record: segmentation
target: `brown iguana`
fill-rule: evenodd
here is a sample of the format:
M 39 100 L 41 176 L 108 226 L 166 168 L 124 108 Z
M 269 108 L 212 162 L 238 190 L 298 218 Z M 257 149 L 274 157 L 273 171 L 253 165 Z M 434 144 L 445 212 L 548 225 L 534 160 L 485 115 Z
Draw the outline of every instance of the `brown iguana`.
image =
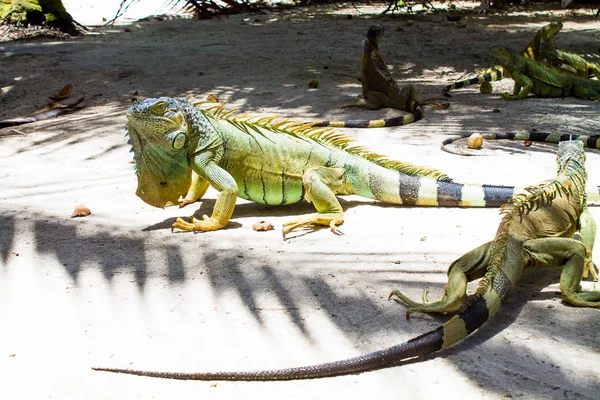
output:
M 558 143 L 567 140 L 577 140 L 582 141 L 584 147 L 600 149 L 600 135 L 557 134 L 532 130 L 528 133 L 483 133 L 481 135 L 484 140 L 508 140 L 532 142 Z M 446 152 L 453 154 L 464 156 L 472 156 L 477 155 L 477 150 L 469 151 L 464 151 L 445 147 L 461 139 L 467 138 L 471 134 L 465 134 L 444 139 L 441 144 L 441 149 Z
M 537 62 L 554 71 L 564 74 L 578 76 L 584 78 L 590 78 L 595 77 L 600 79 L 600 67 L 598 64 L 589 62 L 578 55 L 556 49 L 555 40 L 556 36 L 563 26 L 562 22 L 553 22 L 546 25 L 536 32 L 536 34 L 527 47 L 522 50 L 520 54 L 524 57 Z M 498 65 L 489 69 L 484 74 L 446 86 L 443 90 L 444 95 L 451 97 L 448 92 L 453 89 L 462 88 L 474 84 L 482 84 L 481 93 L 491 93 L 491 87 L 488 82 L 501 80 L 504 78 L 510 78 L 510 73 L 503 66 Z
M 359 107 L 374 110 L 385 108 L 393 108 L 409 112 L 409 115 L 390 119 L 367 121 L 325 121 L 317 123 L 314 127 L 350 127 L 354 128 L 377 127 L 385 127 L 403 125 L 422 119 L 424 113 L 422 106 L 427 105 L 436 98 L 420 100 L 415 89 L 412 85 L 405 85 L 400 89 L 388 69 L 379 50 L 378 45 L 384 31 L 384 27 L 379 24 L 370 27 L 364 40 L 360 71 L 362 90 L 362 101 L 343 107 Z M 446 100 L 442 98 L 438 100 Z
M 414 206 L 463 207 L 496 207 L 508 201 L 514 192 L 514 187 L 456 183 L 441 171 L 392 160 L 356 144 L 348 137 L 326 128 L 315 128 L 311 125 L 286 120 L 277 122 L 274 117 L 254 118 L 233 116 L 221 106 L 203 111 L 184 99 L 159 98 L 133 103 L 128 112 L 128 130 L 135 157 L 138 182 L 137 195 L 148 204 L 162 208 L 169 204 L 177 204 L 181 207 L 199 200 L 211 185 L 220 192 L 211 217 L 204 216 L 202 221 L 191 218 L 189 223 L 180 218 L 173 224 L 173 228 L 191 231 L 209 231 L 223 228 L 232 216 L 237 196 L 261 204 L 282 205 L 295 203 L 305 199 L 313 203 L 318 212 L 284 223 L 283 236 L 298 227 L 319 225 L 328 226 L 335 232 L 337 226 L 343 222 L 343 211 L 336 194 L 353 194 L 394 204 Z
M 471 250 L 450 265 L 444 298 L 432 303 L 415 303 L 398 291 L 393 291 L 389 297 L 396 296 L 410 307 L 406 315 L 415 312 L 453 313 L 464 307 L 448 321 L 436 329 L 400 344 L 368 354 L 344 360 L 310 366 L 272 370 L 240 372 L 161 372 L 111 368 L 92 368 L 95 370 L 181 380 L 239 380 L 256 381 L 309 379 L 359 373 L 394 366 L 406 360 L 425 356 L 455 344 L 479 328 L 495 314 L 518 282 L 525 268 L 553 267 L 562 269 L 560 287 L 563 299 L 573 306 L 600 307 L 600 291 L 581 291 L 580 282 L 585 270 L 595 269 L 591 257 L 596 225 L 586 205 L 585 184 L 586 179 L 585 154 L 580 141 L 560 142 L 557 154 L 558 171 L 555 179 L 527 188 L 527 193 L 517 195 L 500 209 L 503 216 L 494 240 Z M 473 297 L 467 301 L 467 282 L 482 278 Z M 577 230 L 580 234 L 580 240 L 571 239 Z
M 600 99 L 600 81 L 591 79 L 587 79 L 555 72 L 533 61 L 522 56 L 512 49 L 504 47 L 495 47 L 490 52 L 490 57 L 509 72 L 511 77 L 515 82 L 513 94 L 503 92 L 502 96 L 507 99 L 523 99 L 527 97 L 530 92 L 541 97 L 561 97 L 572 96 L 583 99 L 594 100 Z

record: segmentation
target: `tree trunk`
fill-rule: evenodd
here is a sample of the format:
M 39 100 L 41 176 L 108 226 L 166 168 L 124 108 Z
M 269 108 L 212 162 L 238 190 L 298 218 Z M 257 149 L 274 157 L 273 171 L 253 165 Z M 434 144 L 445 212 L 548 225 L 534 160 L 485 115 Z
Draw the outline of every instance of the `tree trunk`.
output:
M 40 25 L 44 23 L 72 34 L 77 31 L 73 20 L 71 16 L 64 7 L 61 0 L 0 0 L 0 18 L 9 23 L 21 23 L 25 25 Z

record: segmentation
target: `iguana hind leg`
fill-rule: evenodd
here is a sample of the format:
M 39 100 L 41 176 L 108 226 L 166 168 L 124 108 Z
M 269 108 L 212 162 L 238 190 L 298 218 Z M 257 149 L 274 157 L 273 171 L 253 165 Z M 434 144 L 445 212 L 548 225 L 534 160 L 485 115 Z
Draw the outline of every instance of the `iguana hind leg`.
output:
M 305 172 L 303 178 L 303 183 L 305 190 L 305 199 L 314 205 L 319 213 L 312 214 L 296 219 L 284 223 L 282 232 L 284 236 L 293 230 L 303 226 L 312 225 L 320 225 L 329 226 L 334 233 L 338 233 L 337 226 L 343 222 L 343 210 L 336 196 L 343 187 L 343 178 L 345 171 L 343 168 L 324 167 L 314 167 Z
M 423 291 L 423 303 L 412 301 L 398 290 L 392 291 L 388 298 L 396 297 L 409 307 L 406 314 L 407 319 L 413 312 L 440 313 L 452 313 L 457 311 L 464 303 L 467 297 L 466 293 L 467 283 L 484 276 L 489 262 L 489 252 L 491 241 L 472 250 L 453 262 L 448 269 L 448 281 L 445 287 L 445 293 L 440 300 L 431 303 L 427 302 L 427 291 Z
M 585 87 L 581 85 L 574 85 L 573 90 L 573 95 L 578 98 L 590 100 L 599 100 L 600 98 L 600 93 L 592 88 L 590 87 Z
M 600 307 L 600 291 L 591 291 L 587 292 L 581 291 L 581 281 L 586 263 L 590 262 L 588 253 L 583 243 L 577 240 L 568 238 L 540 238 L 526 241 L 522 246 L 532 261 L 531 266 L 538 267 L 563 267 L 560 282 L 561 295 L 565 301 L 573 305 L 583 307 Z

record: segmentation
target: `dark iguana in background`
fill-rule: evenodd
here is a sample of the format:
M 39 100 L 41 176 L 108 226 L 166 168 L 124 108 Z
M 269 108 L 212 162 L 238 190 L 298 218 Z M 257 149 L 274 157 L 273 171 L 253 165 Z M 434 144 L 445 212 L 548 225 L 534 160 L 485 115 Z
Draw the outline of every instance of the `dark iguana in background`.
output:
M 584 78 L 591 78 L 595 76 L 600 79 L 600 65 L 589 62 L 577 55 L 556 49 L 555 38 L 564 25 L 560 22 L 553 22 L 544 26 L 536 32 L 535 36 L 521 52 L 520 54 L 524 57 L 537 62 L 559 73 L 577 76 Z M 482 84 L 481 91 L 484 93 L 491 93 L 491 87 L 488 82 L 501 80 L 504 78 L 510 78 L 510 72 L 498 64 L 484 73 L 473 78 L 457 82 L 453 84 L 446 86 L 443 90 L 444 95 L 450 97 L 448 92 L 451 90 L 465 87 L 474 84 Z
M 381 127 L 403 125 L 420 120 L 423 116 L 422 105 L 427 105 L 432 99 L 420 100 L 414 87 L 410 84 L 399 88 L 387 67 L 379 50 L 378 45 L 385 30 L 381 24 L 370 26 L 363 44 L 360 71 L 362 90 L 362 101 L 344 107 L 359 107 L 374 110 L 385 108 L 393 108 L 409 112 L 410 115 L 382 120 L 364 121 L 326 121 L 315 124 L 316 127 Z
M 586 79 L 571 75 L 562 74 L 546 68 L 540 64 L 533 61 L 522 56 L 512 49 L 503 47 L 496 47 L 490 51 L 490 57 L 496 62 L 509 72 L 511 77 L 515 81 L 513 94 L 503 92 L 502 96 L 507 99 L 523 99 L 527 97 L 530 92 L 541 97 L 564 97 L 571 96 L 583 99 L 594 100 L 600 99 L 600 81 L 592 79 Z
M 503 216 L 494 240 L 472 250 L 450 265 L 444 298 L 432 303 L 418 303 L 412 301 L 398 291 L 394 291 L 390 296 L 397 296 L 410 307 L 407 313 L 418 312 L 452 313 L 464 306 L 463 310 L 438 328 L 408 341 L 379 351 L 345 360 L 310 366 L 274 370 L 239 372 L 205 372 L 195 373 L 161 372 L 108 368 L 93 368 L 96 370 L 163 378 L 186 380 L 244 380 L 255 381 L 309 379 L 358 373 L 397 365 L 402 361 L 431 354 L 458 342 L 479 328 L 495 314 L 518 282 L 524 269 L 546 267 L 562 268 L 560 287 L 563 299 L 571 305 L 583 307 L 600 307 L 600 291 L 581 291 L 580 284 L 583 272 L 594 268 L 591 257 L 596 225 L 586 205 L 585 185 L 587 174 L 585 168 L 585 154 L 580 141 L 560 142 L 557 157 L 558 169 L 556 179 L 528 188 L 526 193 L 517 195 L 500 209 Z M 468 300 L 466 294 L 467 282 L 482 278 L 473 297 Z M 580 240 L 571 239 L 577 230 L 580 234 Z
M 230 220 L 238 196 L 261 204 L 282 205 L 295 203 L 305 199 L 313 203 L 318 212 L 284 223 L 283 235 L 299 227 L 317 225 L 328 226 L 334 231 L 343 221 L 343 210 L 335 195 L 353 194 L 390 203 L 412 206 L 475 207 L 497 207 L 511 198 L 515 188 L 504 186 L 460 184 L 439 171 L 393 160 L 357 145 L 348 137 L 326 128 L 314 128 L 309 124 L 287 121 L 276 122 L 274 117 L 255 118 L 241 117 L 236 118 L 218 106 L 211 111 L 199 109 L 185 99 L 159 98 L 133 103 L 128 112 L 128 131 L 135 156 L 138 181 L 137 195 L 148 204 L 162 208 L 169 204 L 184 206 L 199 200 L 210 186 L 220 191 L 211 217 L 204 216 L 202 221 L 191 218 L 190 223 L 179 218 L 172 227 L 189 231 L 209 231 L 223 228 Z

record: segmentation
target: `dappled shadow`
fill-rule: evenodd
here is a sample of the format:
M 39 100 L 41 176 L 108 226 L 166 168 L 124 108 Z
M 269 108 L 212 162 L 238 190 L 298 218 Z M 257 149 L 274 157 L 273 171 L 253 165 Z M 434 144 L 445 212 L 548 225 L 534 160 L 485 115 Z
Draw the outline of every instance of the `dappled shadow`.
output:
M 403 322 L 404 307 L 393 302 L 380 301 L 391 289 L 413 287 L 435 286 L 440 271 L 418 267 L 423 262 L 422 255 L 402 253 L 408 260 L 402 267 L 392 269 L 367 248 L 344 252 L 343 257 L 356 265 L 356 259 L 367 260 L 364 266 L 341 272 L 345 263 L 336 250 L 306 253 L 299 248 L 292 247 L 285 255 L 286 268 L 273 268 L 270 263 L 279 263 L 279 258 L 250 252 L 225 251 L 213 239 L 202 242 L 200 251 L 193 252 L 201 260 L 191 263 L 182 255 L 197 247 L 193 241 L 157 244 L 144 236 L 148 233 L 112 232 L 110 227 L 97 227 L 93 233 L 83 233 L 73 221 L 61 222 L 38 214 L 32 216 L 35 252 L 44 256 L 52 255 L 76 283 L 81 270 L 96 265 L 107 282 L 113 282 L 119 274 L 126 273 L 134 277 L 141 294 L 145 296 L 147 280 L 158 272 L 150 268 L 149 248 L 166 255 L 166 282 L 174 287 L 186 281 L 191 271 L 200 267 L 216 296 L 232 290 L 259 324 L 265 326 L 264 313 L 261 298 L 266 294 L 272 295 L 295 327 L 312 344 L 315 340 L 311 331 L 304 321 L 303 313 L 319 310 L 347 337 L 355 341 L 383 333 L 390 338 L 390 345 L 401 340 L 393 338 L 423 333 L 445 320 L 444 316 L 419 316 Z M 492 359 L 499 356 L 506 360 L 507 354 L 515 352 L 510 344 L 499 346 L 485 343 L 521 318 L 524 306 L 530 301 L 553 299 L 558 294 L 539 291 L 558 280 L 558 270 L 538 270 L 526 272 L 518 286 L 496 316 L 468 339 L 439 355 L 464 367 L 462 352 L 484 354 L 479 363 L 492 363 Z M 542 330 L 561 343 L 568 343 L 594 349 L 596 339 L 572 334 L 572 329 L 565 329 L 558 315 L 546 308 L 534 311 L 545 322 L 529 321 L 531 315 L 519 324 L 529 323 L 532 331 Z M 18 229 L 17 217 L 5 214 L 0 218 L 1 250 L 5 263 Z M 568 380 L 556 370 L 557 386 L 565 385 L 565 390 L 577 393 L 589 393 L 588 389 Z M 316 263 L 333 267 L 310 277 L 290 273 L 296 268 L 309 268 Z M 362 284 L 354 290 L 346 290 L 355 281 L 362 282 L 367 271 L 370 285 L 376 287 L 375 297 L 367 295 Z M 584 310 L 576 310 L 570 320 L 582 319 L 589 323 L 596 319 Z M 416 284 L 407 272 L 420 275 L 431 273 L 433 280 L 425 279 Z M 481 371 L 468 377 L 476 382 L 481 373 L 482 383 L 488 385 L 489 373 Z M 547 362 L 535 353 L 524 356 L 539 364 Z M 507 389 L 491 385 L 487 389 L 500 392 Z M 359 346 L 362 353 L 376 349 Z M 489 374 L 494 374 L 494 367 L 490 365 Z M 521 379 L 521 373 L 515 371 L 517 379 Z

